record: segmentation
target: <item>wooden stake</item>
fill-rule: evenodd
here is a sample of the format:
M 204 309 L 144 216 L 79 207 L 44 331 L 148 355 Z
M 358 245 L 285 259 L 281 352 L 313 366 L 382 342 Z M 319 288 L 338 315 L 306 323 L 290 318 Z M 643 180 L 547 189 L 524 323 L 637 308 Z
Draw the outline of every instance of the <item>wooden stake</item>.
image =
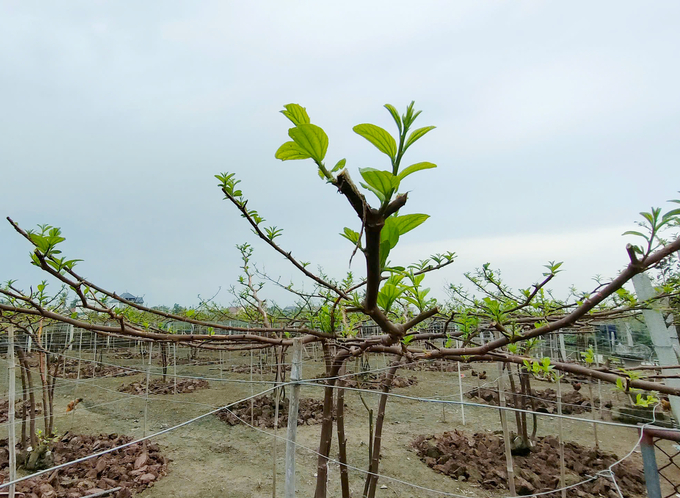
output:
M 251 348 L 250 353 L 250 378 L 251 394 L 250 405 L 251 421 L 251 425 L 254 425 L 254 400 L 253 395 L 254 395 L 253 372 L 253 351 Z
M 463 425 L 466 425 L 465 419 L 465 415 L 463 401 L 463 389 L 461 371 L 460 362 L 457 362 L 458 371 L 459 391 L 461 413 L 462 421 Z
M 498 366 L 499 376 L 497 381 L 499 396 L 499 408 L 504 440 L 508 483 L 511 496 L 515 496 L 516 494 L 514 479 L 514 473 L 510 436 L 508 428 L 505 407 L 505 398 L 503 382 L 503 367 L 501 362 L 498 362 Z
M 74 393 L 73 398 L 74 402 L 77 398 L 78 388 L 80 377 L 81 366 L 82 356 L 82 343 L 83 329 L 80 329 L 79 336 L 79 349 L 77 369 L 76 380 L 74 388 Z M 72 429 L 75 415 L 75 410 L 72 410 L 71 421 Z
M 598 379 L 598 387 L 599 405 L 599 409 L 600 419 L 604 421 L 603 406 L 603 401 L 602 384 L 600 379 Z M 594 343 L 595 361 L 596 366 L 598 369 L 600 365 L 599 361 L 598 344 L 598 340 L 597 333 L 594 334 L 595 339 Z
M 591 417 L 593 420 L 593 427 L 595 443 L 595 448 L 599 450 L 599 445 L 597 429 L 597 424 L 595 421 L 596 416 L 595 413 L 595 405 L 593 396 L 592 381 L 591 377 L 588 381 L 589 394 L 591 402 Z
M 558 416 L 558 433 L 559 439 L 560 461 L 560 485 L 562 498 L 566 498 L 565 479 L 565 465 L 564 452 L 563 429 L 562 409 L 561 386 L 561 381 L 559 377 L 557 379 L 557 400 Z
M 8 441 L 9 463 L 9 480 L 12 481 L 16 480 L 16 439 L 15 416 L 15 368 L 14 345 L 14 326 L 10 324 L 8 328 L 8 373 L 9 377 L 8 382 L 9 391 L 8 422 L 8 430 L 9 434 Z M 8 498 L 14 498 L 15 494 L 15 484 L 10 484 Z
M 279 416 L 280 388 L 275 388 L 275 412 L 274 427 L 273 450 L 273 457 L 272 492 L 272 498 L 276 498 L 277 484 L 277 435 Z M 278 383 L 275 381 L 275 387 Z
M 93 378 L 97 377 L 96 376 L 97 355 L 97 334 L 93 332 L 94 342 L 93 366 Z
M 177 344 L 175 341 L 173 344 L 173 358 L 174 380 L 174 393 L 176 396 L 177 392 Z
M 68 340 L 68 350 L 72 352 L 72 348 L 74 337 L 74 328 L 76 328 L 72 325 L 69 325 Z M 30 340 L 30 335 L 29 338 Z M 29 351 L 30 353 L 30 348 Z
M 295 462 L 296 440 L 298 412 L 299 406 L 300 386 L 299 382 L 301 379 L 302 355 L 302 340 L 296 337 L 293 341 L 293 346 L 292 365 L 290 379 L 293 382 L 291 392 L 289 404 L 286 450 L 285 471 L 285 498 L 295 498 Z
M 150 370 L 152 359 L 152 350 L 153 342 L 151 341 L 149 342 L 148 357 L 148 361 L 146 369 L 146 392 L 145 397 L 144 416 L 143 433 L 143 437 L 146 437 L 147 433 L 148 409 L 149 386 L 150 376 Z

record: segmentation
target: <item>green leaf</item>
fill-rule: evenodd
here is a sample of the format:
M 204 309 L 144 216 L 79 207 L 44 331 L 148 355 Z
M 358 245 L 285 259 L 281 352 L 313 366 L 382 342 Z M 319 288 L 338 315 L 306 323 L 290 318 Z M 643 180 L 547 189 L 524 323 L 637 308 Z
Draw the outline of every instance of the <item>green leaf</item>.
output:
M 669 211 L 670 212 L 665 213 L 665 214 L 663 217 L 664 220 L 666 220 L 672 217 L 680 215 L 680 208 Z
M 420 225 L 430 217 L 426 214 L 408 214 L 401 216 L 393 216 L 389 218 L 386 221 L 393 219 L 398 232 L 400 236 L 412 230 Z
M 276 152 L 275 157 L 283 161 L 290 160 L 308 159 L 313 157 L 303 149 L 296 143 L 292 141 L 290 141 L 283 144 Z
M 297 104 L 289 104 L 284 106 L 285 110 L 279 111 L 285 116 L 292 122 L 297 126 L 301 124 L 310 124 L 310 119 L 305 108 Z
M 637 231 L 627 231 L 622 234 L 623 235 L 630 235 L 639 236 L 644 238 L 647 239 L 647 237 L 643 234 Z
M 379 150 L 390 157 L 393 161 L 395 159 L 397 151 L 396 141 L 387 131 L 382 128 L 375 125 L 366 123 L 357 125 L 352 130 L 373 144 Z
M 337 162 L 336 164 L 331 171 L 332 172 L 336 172 L 345 167 L 346 161 L 344 158 Z
M 400 134 L 402 130 L 402 126 L 401 119 L 397 110 L 395 107 L 389 104 L 385 104 L 384 107 L 389 111 L 398 127 Z
M 347 239 L 354 244 L 356 244 L 359 240 L 360 234 L 353 230 L 345 226 L 344 231 L 344 232 L 340 234 L 342 236 Z
M 438 166 L 430 162 L 420 162 L 409 166 L 399 173 L 398 177 L 400 181 L 404 179 L 407 176 L 418 171 L 423 170 L 435 168 Z
M 394 303 L 401 295 L 405 291 L 405 287 L 390 283 L 385 283 L 382 287 L 378 294 L 377 299 L 378 305 L 386 311 L 384 312 L 389 312 L 390 308 Z
M 381 238 L 380 247 L 380 252 L 381 268 L 384 268 L 390 251 L 396 246 L 399 240 L 399 232 L 395 222 L 394 221 L 390 222 L 391 217 L 385 222 L 385 226 L 382 228 L 380 238 Z
M 380 254 L 380 263 L 381 269 L 384 269 L 386 265 L 388 257 L 392 247 L 389 241 L 385 240 L 380 242 L 380 246 L 379 250 Z
M 360 185 L 364 188 L 371 191 L 372 192 L 376 195 L 381 202 L 385 202 L 385 195 L 373 187 L 362 182 L 360 182 Z
M 429 126 L 420 128 L 413 131 L 409 136 L 404 146 L 404 150 L 408 149 L 411 145 L 427 133 L 432 130 L 436 128 L 435 126 Z
M 389 196 L 391 192 L 399 187 L 399 178 L 394 175 L 389 171 L 379 170 L 372 168 L 362 168 L 359 170 L 362 177 L 366 182 L 369 185 L 378 191 L 382 193 L 385 198 Z
M 382 228 L 380 236 L 381 242 L 386 241 L 390 243 L 390 249 L 396 246 L 398 242 L 399 238 L 399 231 L 395 222 L 389 223 L 390 217 L 385 223 L 384 227 Z
M 321 162 L 324 158 L 326 154 L 328 146 L 328 138 L 325 132 L 318 126 L 311 124 L 301 124 L 296 127 L 289 129 L 289 135 L 298 146 L 316 161 Z

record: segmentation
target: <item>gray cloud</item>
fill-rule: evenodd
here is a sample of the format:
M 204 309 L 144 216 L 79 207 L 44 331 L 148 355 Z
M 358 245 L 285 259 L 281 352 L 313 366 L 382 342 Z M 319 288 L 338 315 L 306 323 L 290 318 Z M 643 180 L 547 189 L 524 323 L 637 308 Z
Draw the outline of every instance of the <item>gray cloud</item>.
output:
M 207 295 L 236 281 L 238 258 L 233 244 L 253 238 L 234 210 L 222 200 L 212 175 L 223 170 L 236 171 L 251 202 L 271 223 L 286 228 L 282 242 L 300 257 L 339 275 L 346 269 L 349 249 L 337 235 L 344 225 L 358 225 L 341 198 L 319 180 L 311 164 L 277 162 L 272 154 L 286 138 L 287 121 L 277 112 L 287 102 L 301 102 L 330 136 L 329 162 L 346 156 L 350 168 L 384 165 L 379 154 L 350 131 L 354 123 L 369 122 L 392 126 L 382 104 L 389 101 L 401 108 L 413 98 L 424 112 L 420 120 L 439 127 L 411 150 L 411 159 L 436 161 L 440 168 L 412 178 L 409 211 L 432 213 L 432 219 L 406 240 L 408 257 L 437 243 L 473 240 L 523 234 L 534 244 L 541 233 L 550 241 L 560 234 L 598 234 L 610 241 L 615 228 L 631 225 L 640 210 L 662 203 L 678 190 L 679 124 L 678 3 L 661 1 L 643 8 L 636 2 L 546 3 L 343 2 L 331 5 L 314 2 L 150 2 L 139 4 L 88 1 L 63 4 L 4 2 L 0 8 L 0 169 L 0 210 L 28 227 L 41 222 L 63 227 L 68 255 L 85 259 L 81 271 L 109 288 L 143 294 L 153 303 L 195 302 L 197 293 Z M 6 225 L 0 225 L 0 279 L 17 278 L 27 286 L 41 277 L 27 265 L 27 245 Z M 269 271 L 288 280 L 294 272 L 258 243 L 256 256 Z M 470 269 L 459 266 L 431 284 L 436 287 Z M 613 272 L 623 262 L 600 252 L 606 272 Z M 520 274 L 526 260 L 502 260 L 512 274 Z M 575 269 L 569 280 L 586 286 L 590 275 Z M 282 292 L 271 293 L 278 300 L 288 299 Z M 577 247 L 565 255 L 580 258 Z

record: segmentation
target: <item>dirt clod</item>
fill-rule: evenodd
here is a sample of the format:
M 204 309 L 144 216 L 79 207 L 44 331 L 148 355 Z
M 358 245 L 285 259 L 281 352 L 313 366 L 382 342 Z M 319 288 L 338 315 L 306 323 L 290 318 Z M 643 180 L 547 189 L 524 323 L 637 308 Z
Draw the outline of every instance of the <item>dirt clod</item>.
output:
M 260 427 L 273 428 L 275 419 L 275 400 L 269 396 L 262 396 L 253 400 L 253 425 Z M 323 415 L 323 401 L 311 398 L 302 398 L 299 403 L 298 420 L 298 425 L 312 425 L 321 423 Z M 227 410 L 221 410 L 216 415 L 222 420 L 233 426 L 241 423 L 242 420 L 249 424 L 251 423 L 251 401 L 244 401 Z M 288 420 L 288 413 L 289 401 L 287 398 L 280 401 L 279 406 L 279 412 L 278 427 L 286 427 Z
M 557 413 L 557 395 L 555 390 L 549 388 L 544 390 L 532 390 L 531 398 L 528 396 L 525 402 L 528 409 L 532 409 L 532 400 L 535 407 L 535 411 L 539 412 L 552 414 Z M 577 414 L 591 411 L 591 401 L 582 394 L 581 391 L 572 390 L 562 394 L 562 412 L 565 414 Z M 481 400 L 493 405 L 499 405 L 498 391 L 494 389 L 484 388 L 474 388 L 464 394 L 469 398 Z M 514 402 L 514 397 L 511 393 L 505 395 L 506 406 L 516 408 Z M 517 396 L 520 402 L 522 395 L 518 394 Z M 600 403 L 596 398 L 595 403 Z
M 139 443 L 123 449 L 119 450 L 66 467 L 54 473 L 48 473 L 17 484 L 17 490 L 30 497 L 47 498 L 80 498 L 102 491 L 118 487 L 122 489 L 109 495 L 114 498 L 128 498 L 152 485 L 157 480 L 167 474 L 167 459 L 160 453 L 158 445 Z M 132 437 L 115 434 L 92 436 L 67 433 L 51 447 L 55 465 L 61 464 L 130 442 Z M 134 464 L 144 456 L 144 473 L 137 475 L 133 469 Z M 8 476 L 7 464 L 1 464 L 0 469 L 0 478 Z M 7 440 L 1 440 L 0 451 L 7 451 Z
M 482 432 L 471 435 L 456 430 L 433 436 L 419 436 L 412 444 L 420 459 L 436 471 L 459 480 L 463 480 L 480 485 L 485 489 L 508 489 L 507 476 L 503 439 L 492 433 Z M 518 494 L 525 495 L 559 489 L 560 461 L 556 456 L 559 445 L 555 437 L 547 436 L 538 439 L 535 446 L 527 456 L 514 456 L 515 484 Z M 576 484 L 606 469 L 619 459 L 615 454 L 582 446 L 573 442 L 566 442 L 565 447 L 566 484 Z M 646 491 L 641 462 L 626 460 L 613 468 L 624 497 L 644 496 Z M 611 480 L 602 477 L 577 486 L 578 496 L 584 498 L 607 496 L 614 488 Z
M 205 389 L 209 387 L 208 381 L 201 379 L 183 379 L 177 381 L 176 393 L 190 393 L 201 389 Z M 174 380 L 165 382 L 161 379 L 156 379 L 149 382 L 149 394 L 167 395 L 175 393 L 175 385 Z M 144 395 L 146 392 L 146 380 L 120 386 L 118 391 L 138 395 Z

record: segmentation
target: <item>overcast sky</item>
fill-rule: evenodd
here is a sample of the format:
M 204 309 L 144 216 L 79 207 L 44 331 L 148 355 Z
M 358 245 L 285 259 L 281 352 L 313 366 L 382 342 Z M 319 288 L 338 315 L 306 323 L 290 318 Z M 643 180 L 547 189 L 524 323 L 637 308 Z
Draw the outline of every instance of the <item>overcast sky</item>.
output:
M 4 1 L 0 3 L 0 212 L 28 228 L 44 222 L 63 228 L 65 255 L 86 260 L 77 267 L 84 275 L 108 289 L 142 295 L 149 304 L 191 304 L 222 289 L 217 299 L 226 304 L 238 273 L 237 242 L 254 242 L 256 259 L 272 276 L 301 283 L 288 264 L 256 240 L 230 203 L 224 201 L 212 175 L 224 171 L 236 172 L 251 206 L 272 224 L 286 229 L 279 242 L 299 258 L 340 278 L 347 269 L 352 245 L 337 235 L 345 225 L 359 230 L 359 221 L 344 200 L 319 179 L 310 161 L 277 162 L 273 153 L 287 138 L 288 121 L 278 112 L 285 103 L 300 103 L 330 136 L 328 163 L 344 157 L 355 179 L 358 167 L 388 168 L 387 159 L 351 130 L 354 125 L 367 121 L 395 130 L 384 103 L 403 109 L 412 99 L 423 112 L 417 124 L 438 127 L 409 150 L 405 161 L 434 161 L 439 168 L 411 176 L 404 186 L 411 193 L 405 212 L 429 212 L 431 219 L 404 237 L 391 259 L 403 265 L 437 251 L 457 251 L 458 261 L 428 282 L 439 296 L 447 282 L 462 282 L 462 274 L 488 261 L 502 269 L 510 284 L 527 286 L 538 279 L 547 260 L 564 260 L 564 271 L 552 287 L 561 294 L 572 284 L 588 289 L 592 275 L 612 276 L 626 263 L 624 230 L 633 228 L 638 212 L 672 199 L 680 188 L 680 2 L 665 2 L 408 2 L 404 1 L 280 2 L 101 2 Z M 5 223 L 0 223 L 0 281 L 16 277 L 23 288 L 38 282 L 43 276 L 29 265 L 28 244 Z M 292 299 L 282 291 L 269 288 L 265 296 L 287 305 Z M 352 270 L 362 273 L 359 257 Z

